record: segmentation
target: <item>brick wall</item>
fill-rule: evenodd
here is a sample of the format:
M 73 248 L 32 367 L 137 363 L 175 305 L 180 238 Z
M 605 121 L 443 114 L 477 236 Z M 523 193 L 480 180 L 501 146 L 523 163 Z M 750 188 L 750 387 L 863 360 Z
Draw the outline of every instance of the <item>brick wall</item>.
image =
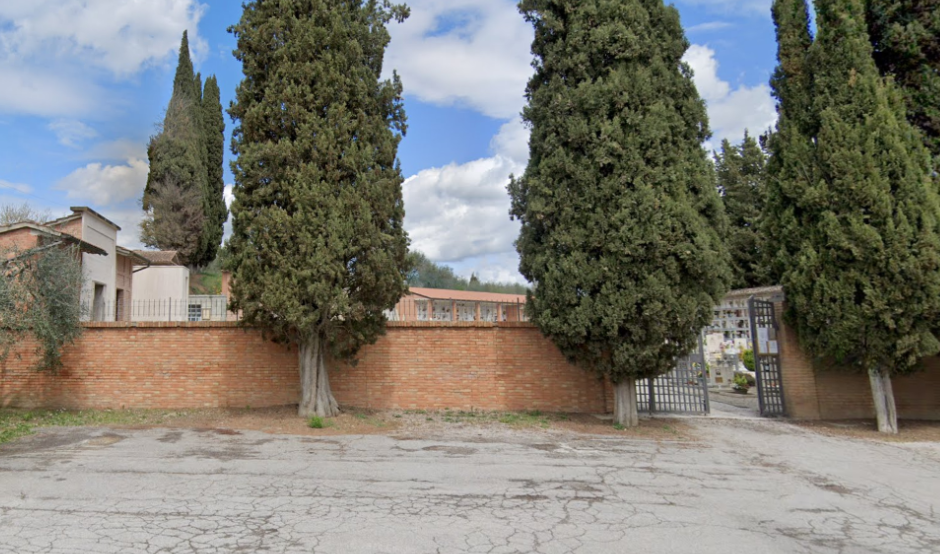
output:
M 83 238 L 82 228 L 83 230 L 83 218 L 79 216 L 72 218 L 63 223 L 54 227 L 57 231 L 71 235 L 79 239 Z
M 239 329 L 235 323 L 89 323 L 83 338 L 64 353 L 65 368 L 55 375 L 33 371 L 34 360 L 26 347 L 20 360 L 12 356 L 0 370 L 0 405 L 21 407 L 122 408 L 258 407 L 296 403 L 299 395 L 296 351 L 263 339 L 259 331 Z M 387 335 L 362 351 L 358 365 L 331 364 L 331 385 L 341 405 L 370 408 L 522 410 L 527 409 L 578 412 L 604 412 L 609 406 L 610 389 L 594 376 L 567 363 L 557 349 L 529 324 L 390 322 Z
M 796 419 L 862 419 L 875 417 L 870 388 L 867 375 L 835 370 L 815 370 L 811 360 L 801 349 L 795 331 L 782 321 L 783 303 L 776 303 L 776 310 L 780 324 L 780 335 L 779 340 L 785 401 L 788 415 Z M 940 358 L 932 357 L 925 360 L 925 371 L 907 376 L 895 377 L 892 381 L 899 417 L 911 419 L 940 419 Z
M 0 235 L 0 251 L 20 251 L 26 250 L 38 246 L 38 236 L 34 234 L 34 230 L 27 228 L 20 228 Z M 13 252 L 8 253 L 12 256 Z
M 341 404 L 370 408 L 443 409 L 523 410 L 528 409 L 590 413 L 606 412 L 607 394 L 603 382 L 591 374 L 567 363 L 556 347 L 533 326 L 525 323 L 506 323 L 466 322 L 447 324 L 428 322 L 390 322 L 386 336 L 364 350 L 356 367 L 342 365 L 331 374 L 331 383 L 337 399 Z

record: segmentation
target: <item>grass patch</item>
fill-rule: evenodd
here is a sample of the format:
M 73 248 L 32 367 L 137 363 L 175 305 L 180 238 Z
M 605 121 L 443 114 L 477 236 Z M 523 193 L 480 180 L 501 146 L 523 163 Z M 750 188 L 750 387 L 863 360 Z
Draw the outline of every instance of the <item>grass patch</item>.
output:
M 377 428 L 385 427 L 387 425 L 385 421 L 382 420 L 380 416 L 373 414 L 366 413 L 360 412 L 352 412 L 351 415 L 362 422 Z
M 546 428 L 550 426 L 550 422 L 549 418 L 538 410 L 521 412 L 512 412 L 501 414 L 498 418 L 498 422 L 515 427 L 529 427 L 536 426 Z
M 46 427 L 69 426 L 147 425 L 159 423 L 175 417 L 185 415 L 185 412 L 174 412 L 159 410 L 79 410 L 75 411 L 63 410 L 0 410 L 0 445 L 34 433 L 37 428 Z
M 319 416 L 314 415 L 309 418 L 308 423 L 308 427 L 316 429 L 321 429 L 325 427 L 325 423 L 323 418 Z

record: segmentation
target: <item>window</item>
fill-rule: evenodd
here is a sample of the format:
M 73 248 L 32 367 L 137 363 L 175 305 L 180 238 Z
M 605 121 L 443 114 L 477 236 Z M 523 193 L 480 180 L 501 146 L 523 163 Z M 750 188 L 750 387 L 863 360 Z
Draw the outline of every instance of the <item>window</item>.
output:
M 188 321 L 195 322 L 202 321 L 202 308 L 201 304 L 188 304 Z

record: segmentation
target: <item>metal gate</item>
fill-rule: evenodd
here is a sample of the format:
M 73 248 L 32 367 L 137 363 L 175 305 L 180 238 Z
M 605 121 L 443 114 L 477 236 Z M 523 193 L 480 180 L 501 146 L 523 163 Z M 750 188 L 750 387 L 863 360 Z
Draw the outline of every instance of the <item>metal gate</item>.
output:
M 687 356 L 678 359 L 675 367 L 672 371 L 652 379 L 637 380 L 637 393 L 638 411 L 651 413 L 660 412 L 669 412 L 706 414 L 710 411 L 706 378 L 703 340 L 700 334 L 697 348 Z
M 760 415 L 765 416 L 784 416 L 786 412 L 784 403 L 782 379 L 777 334 L 778 327 L 773 302 L 751 297 L 748 302 L 751 333 L 751 340 L 755 363 L 756 378 Z

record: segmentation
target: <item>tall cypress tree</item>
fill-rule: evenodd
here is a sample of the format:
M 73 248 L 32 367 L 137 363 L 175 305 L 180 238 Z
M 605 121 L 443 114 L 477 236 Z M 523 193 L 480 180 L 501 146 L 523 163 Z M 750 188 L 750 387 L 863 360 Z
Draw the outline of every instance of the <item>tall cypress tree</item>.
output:
M 198 266 L 211 262 L 216 256 L 226 215 L 223 196 L 222 171 L 224 144 L 224 121 L 217 82 L 214 75 L 206 80 L 206 94 L 203 93 L 201 75 L 194 73 L 188 42 L 188 33 L 184 31 L 180 47 L 173 91 L 160 132 L 149 141 L 148 150 L 150 169 L 142 203 L 147 213 L 141 227 L 141 239 L 147 246 L 180 251 L 186 264 Z M 195 214 L 202 223 L 202 232 L 193 234 L 191 225 L 182 225 L 178 214 L 161 214 L 156 212 L 170 210 L 193 197 L 199 198 L 200 206 Z
M 635 380 L 664 373 L 672 368 L 676 358 L 691 350 L 730 281 L 729 259 L 720 236 L 727 221 L 715 187 L 713 169 L 701 144 L 709 135 L 705 105 L 697 93 L 689 67 L 680 60 L 688 47 L 676 9 L 658 0 L 522 0 L 519 7 L 534 29 L 535 74 L 528 83 L 523 118 L 531 125 L 530 158 L 524 176 L 509 183 L 513 216 L 523 223 L 516 245 L 521 258 L 520 271 L 535 285 L 527 309 L 542 332 L 556 344 L 569 360 L 612 380 L 616 390 L 615 419 L 625 426 L 637 425 Z
M 211 261 L 216 257 L 221 244 L 224 224 L 227 218 L 227 210 L 224 200 L 224 175 L 223 171 L 225 142 L 224 137 L 225 125 L 220 97 L 220 90 L 215 75 L 206 78 L 202 98 L 202 118 L 203 136 L 206 153 L 207 181 L 204 206 L 206 217 L 204 234 L 205 242 L 203 259 Z
M 363 344 L 373 342 L 385 329 L 384 311 L 394 306 L 405 290 L 407 239 L 402 223 L 404 212 L 397 147 L 406 129 L 400 79 L 380 80 L 385 49 L 390 39 L 385 24 L 407 17 L 407 7 L 371 1 L 327 2 L 320 0 L 284 0 L 276 2 L 246 2 L 240 22 L 229 30 L 237 37 L 236 58 L 242 62 L 244 75 L 229 113 L 236 122 L 231 148 L 238 158 L 232 165 L 234 175 L 233 234 L 230 240 L 233 305 L 244 313 L 245 323 L 265 326 L 276 338 L 298 345 L 301 382 L 300 415 L 330 416 L 338 412 L 330 389 L 325 362 L 327 350 L 337 357 L 352 357 Z
M 767 144 L 769 155 L 766 171 L 767 176 L 764 212 L 761 217 L 761 238 L 765 247 L 761 252 L 769 282 L 779 283 L 785 270 L 792 262 L 791 256 L 799 247 L 799 239 L 788 232 L 797 224 L 794 213 L 796 206 L 785 198 L 799 197 L 812 180 L 813 172 L 811 140 L 819 125 L 812 109 L 813 83 L 808 57 L 813 40 L 810 31 L 809 9 L 806 0 L 773 0 L 772 14 L 776 29 L 778 64 L 770 80 L 771 90 L 777 101 L 778 118 L 775 131 L 768 135 Z
M 743 142 L 733 146 L 727 139 L 723 141 L 721 151 L 716 154 L 715 160 L 718 183 L 729 224 L 726 242 L 732 259 L 734 276 L 732 286 L 736 288 L 753 287 L 770 284 L 763 270 L 760 235 L 758 225 L 764 202 L 766 170 L 766 155 L 756 140 L 746 132 Z
M 784 160 L 767 216 L 774 219 L 786 263 L 781 278 L 788 299 L 788 317 L 793 323 L 804 346 L 818 358 L 869 374 L 880 431 L 897 432 L 890 376 L 917 370 L 920 358 L 940 351 L 932 329 L 940 312 L 940 226 L 938 222 L 938 199 L 928 173 L 929 154 L 906 120 L 903 100 L 893 84 L 882 80 L 874 64 L 860 0 L 816 0 L 818 34 L 805 59 L 813 84 L 813 102 L 807 113 L 791 119 L 814 122 L 816 130 L 776 145 Z M 781 100 L 781 113 L 792 117 L 795 104 L 785 94 Z
M 940 168 L 940 0 L 865 0 L 866 20 L 875 62 L 882 75 L 893 77 L 905 100 L 908 120 L 922 131 L 926 145 L 934 158 L 934 168 Z

